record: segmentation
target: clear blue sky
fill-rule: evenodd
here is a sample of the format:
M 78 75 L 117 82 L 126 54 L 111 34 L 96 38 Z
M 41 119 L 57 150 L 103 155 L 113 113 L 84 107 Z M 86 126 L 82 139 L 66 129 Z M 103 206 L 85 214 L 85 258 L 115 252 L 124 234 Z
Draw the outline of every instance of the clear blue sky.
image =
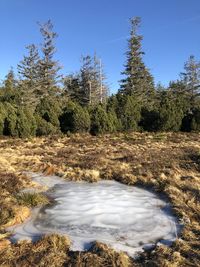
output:
M 59 36 L 57 40 L 57 53 L 55 58 L 59 60 L 63 66 L 62 73 L 68 73 L 78 70 L 80 65 L 80 58 L 81 54 L 91 54 L 95 52 L 102 58 L 111 88 L 111 92 L 115 92 L 119 88 L 118 81 L 123 77 L 119 74 L 123 69 L 123 65 L 125 62 L 125 52 L 127 48 L 127 37 L 129 33 L 129 18 L 133 16 L 140 16 L 142 19 L 142 25 L 140 31 L 144 37 L 143 44 L 143 49 L 146 53 L 144 60 L 154 76 L 156 82 L 167 84 L 170 80 L 177 79 L 183 68 L 183 64 L 192 53 L 200 60 L 200 0 L 0 0 L 0 79 L 3 79 L 5 75 L 11 66 L 15 68 L 17 64 L 22 58 L 27 44 L 34 43 L 39 44 L 41 39 L 36 21 L 44 22 L 50 18 L 54 24 L 55 30 Z

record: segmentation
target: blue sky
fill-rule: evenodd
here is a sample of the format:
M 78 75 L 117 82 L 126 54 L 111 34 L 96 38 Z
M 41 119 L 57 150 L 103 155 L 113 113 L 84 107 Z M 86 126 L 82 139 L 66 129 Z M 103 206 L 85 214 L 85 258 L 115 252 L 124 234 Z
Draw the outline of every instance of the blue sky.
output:
M 22 58 L 25 51 L 25 46 L 31 43 L 41 44 L 41 39 L 37 23 L 37 21 L 44 22 L 49 19 L 51 19 L 59 36 L 57 40 L 57 52 L 55 58 L 58 59 L 63 67 L 62 74 L 70 73 L 79 69 L 80 65 L 80 56 L 86 54 L 92 54 L 96 51 L 97 55 L 101 57 L 104 64 L 109 84 L 111 88 L 111 92 L 115 92 L 119 88 L 118 81 L 122 78 L 121 73 L 126 59 L 125 54 L 127 47 L 127 38 L 129 34 L 129 18 L 133 16 L 140 16 L 142 19 L 142 25 L 139 32 L 144 36 L 143 45 L 143 49 L 145 52 L 144 61 L 154 76 L 156 82 L 160 82 L 166 84 L 171 80 L 177 79 L 183 68 L 184 63 L 192 53 L 200 60 L 200 0 L 0 0 L 0 34 L 1 38 L 0 45 L 0 79 L 3 79 L 5 75 L 12 65 L 15 68 L 17 64 Z

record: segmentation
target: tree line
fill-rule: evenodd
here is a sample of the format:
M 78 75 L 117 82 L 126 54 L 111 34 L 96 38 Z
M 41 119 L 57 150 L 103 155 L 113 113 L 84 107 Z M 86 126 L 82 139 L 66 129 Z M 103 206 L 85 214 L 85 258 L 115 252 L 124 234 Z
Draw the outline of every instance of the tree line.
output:
M 17 65 L 18 78 L 12 68 L 6 76 L 0 89 L 0 135 L 19 137 L 37 136 L 75 132 L 89 132 L 93 134 L 100 134 L 119 131 L 200 131 L 200 64 L 194 56 L 190 56 L 178 80 L 170 82 L 167 88 L 160 84 L 155 85 L 153 77 L 143 60 L 142 40 L 143 36 L 138 33 L 141 22 L 140 17 L 135 17 L 130 20 L 130 34 L 126 56 L 126 63 L 122 72 L 124 78 L 120 82 L 120 87 L 117 93 L 110 96 L 109 89 L 101 60 L 95 55 L 86 55 L 81 57 L 81 66 L 79 71 L 64 76 L 60 74 L 61 64 L 54 59 L 56 51 L 55 42 L 57 35 L 50 20 L 43 24 L 39 24 L 40 31 L 43 41 L 41 47 L 31 44 L 26 47 L 27 53 Z

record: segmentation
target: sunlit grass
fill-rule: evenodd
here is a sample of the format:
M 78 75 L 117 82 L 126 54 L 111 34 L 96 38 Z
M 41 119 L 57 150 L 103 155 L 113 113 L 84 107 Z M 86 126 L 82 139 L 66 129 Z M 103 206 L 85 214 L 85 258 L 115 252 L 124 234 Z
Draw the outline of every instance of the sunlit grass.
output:
M 47 197 L 40 193 L 33 193 L 25 192 L 17 195 L 16 198 L 18 202 L 18 204 L 23 205 L 30 207 L 38 207 L 36 206 L 44 205 L 49 203 L 49 201 Z

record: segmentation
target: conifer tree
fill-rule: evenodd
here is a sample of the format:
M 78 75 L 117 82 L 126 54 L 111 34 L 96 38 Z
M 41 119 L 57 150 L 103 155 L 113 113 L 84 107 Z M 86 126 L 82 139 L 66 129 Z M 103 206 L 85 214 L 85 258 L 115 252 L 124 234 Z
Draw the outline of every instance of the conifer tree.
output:
M 194 56 L 190 56 L 187 62 L 185 63 L 184 68 L 185 72 L 181 73 L 182 82 L 183 82 L 185 86 L 184 91 L 187 95 L 189 97 L 190 105 L 191 103 L 191 108 L 194 108 L 198 99 L 199 99 L 200 95 L 200 62 L 197 61 Z
M 121 87 L 119 92 L 124 95 L 134 95 L 136 98 L 144 103 L 149 103 L 151 98 L 154 94 L 154 84 L 152 75 L 150 74 L 143 61 L 142 57 L 144 53 L 141 49 L 142 36 L 138 35 L 137 31 L 141 21 L 139 17 L 135 17 L 130 20 L 131 26 L 130 38 L 128 42 L 127 63 L 125 65 L 125 70 L 121 73 L 127 77 L 121 80 Z
M 21 97 L 18 88 L 18 81 L 16 80 L 14 72 L 12 68 L 11 68 L 7 75 L 6 75 L 1 92 L 0 101 L 14 103 L 18 105 L 19 104 L 21 104 Z
M 140 121 L 141 115 L 141 103 L 136 99 L 134 95 L 123 95 L 119 94 L 117 95 L 118 101 L 118 105 L 117 112 L 116 112 L 119 119 L 120 119 L 124 130 L 138 130 L 138 122 Z
M 37 47 L 33 44 L 30 45 L 25 48 L 28 50 L 28 55 L 24 56 L 23 60 L 18 64 L 18 72 L 21 77 L 20 85 L 21 91 L 22 89 L 23 101 L 24 103 L 29 106 L 31 105 L 36 106 L 39 100 L 38 100 L 37 96 L 37 92 L 39 89 L 39 79 L 38 75 L 39 67 L 39 55 Z
M 42 24 L 40 24 L 40 31 L 42 35 L 43 39 L 42 50 L 43 56 L 41 60 L 39 60 L 39 70 L 38 75 L 39 73 L 39 79 L 40 89 L 38 93 L 43 96 L 51 95 L 55 94 L 56 88 L 57 83 L 59 78 L 62 77 L 57 73 L 60 69 L 58 62 L 53 59 L 54 55 L 56 51 L 55 43 L 54 42 L 57 35 L 58 34 L 53 31 L 53 25 L 52 23 L 49 19 L 46 23 Z
M 190 98 L 188 94 L 187 93 L 187 89 L 186 84 L 182 81 L 176 80 L 178 81 L 171 81 L 169 84 L 169 86 L 168 91 L 171 99 L 174 100 L 178 100 L 182 106 L 181 108 L 185 111 L 183 112 L 186 113 L 190 108 Z
M 36 45 L 32 44 L 25 47 L 28 51 L 28 55 L 24 56 L 23 60 L 18 64 L 18 71 L 19 75 L 21 75 L 23 79 L 25 79 L 29 87 L 30 88 L 31 88 L 36 85 L 38 78 L 38 71 L 39 65 L 38 67 L 39 57 L 39 53 L 37 48 Z
M 184 107 L 183 103 L 184 103 L 180 96 L 175 98 L 171 91 L 169 90 L 167 91 L 163 91 L 161 95 L 161 99 L 159 111 L 160 119 L 160 130 L 165 131 L 179 131 L 181 128 L 182 121 L 184 117 Z
M 11 68 L 7 75 L 6 76 L 4 82 L 4 86 L 7 91 L 14 91 L 12 90 L 16 89 L 16 85 L 17 83 L 16 81 L 14 72 L 12 68 Z
M 81 90 L 80 79 L 80 75 L 78 74 L 70 74 L 63 78 L 64 91 L 64 95 L 65 95 L 71 100 L 77 102 L 81 102 Z
M 96 104 L 105 102 L 107 98 L 108 94 L 108 88 L 105 83 L 105 76 L 102 69 L 102 65 L 100 60 L 98 59 L 96 55 L 93 58 L 89 55 L 82 57 L 82 66 L 80 71 L 80 75 L 81 83 L 80 81 L 81 88 L 80 93 L 81 91 L 82 104 L 89 105 L 94 105 Z
M 92 62 L 92 59 L 90 55 L 86 55 L 88 56 L 82 56 L 81 60 L 82 62 L 81 71 L 80 69 L 81 83 L 81 99 L 80 103 L 84 105 L 89 105 L 93 104 L 96 94 L 94 84 L 95 83 L 94 78 L 94 70 Z

